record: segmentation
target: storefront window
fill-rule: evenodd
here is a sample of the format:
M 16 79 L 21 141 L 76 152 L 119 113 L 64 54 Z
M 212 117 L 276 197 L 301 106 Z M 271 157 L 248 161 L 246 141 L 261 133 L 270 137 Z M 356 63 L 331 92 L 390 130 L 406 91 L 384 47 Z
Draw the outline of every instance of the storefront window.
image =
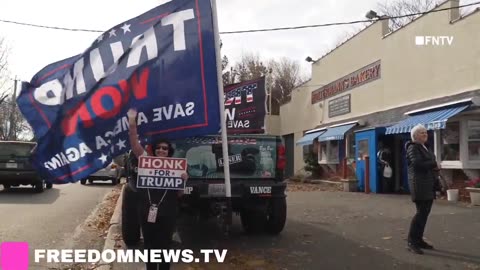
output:
M 358 155 L 362 160 L 366 159 L 364 158 L 369 155 L 369 149 L 368 140 L 360 140 L 358 144 Z
M 460 161 L 460 122 L 447 122 L 445 130 L 440 130 L 441 158 L 442 161 Z
M 480 161 L 480 120 L 469 120 L 467 124 L 468 128 L 467 127 L 468 145 L 468 159 L 471 161 Z
M 304 145 L 303 148 L 303 154 L 304 160 L 311 154 L 313 153 L 313 144 L 309 144 L 311 145 Z
M 318 159 L 319 163 L 330 164 L 335 164 L 339 162 L 339 141 L 324 141 L 319 143 L 318 155 Z
M 335 141 L 329 141 L 329 146 L 327 150 L 328 152 L 328 161 L 334 162 L 334 163 L 338 162 L 339 158 L 339 141 Z

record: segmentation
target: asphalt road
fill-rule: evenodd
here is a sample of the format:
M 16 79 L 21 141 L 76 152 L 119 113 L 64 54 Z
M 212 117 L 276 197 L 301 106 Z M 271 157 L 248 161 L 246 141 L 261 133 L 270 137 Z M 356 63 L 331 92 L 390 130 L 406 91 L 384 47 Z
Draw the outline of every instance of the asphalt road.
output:
M 0 242 L 8 242 L 13 241 L 28 242 L 31 253 L 31 269 L 44 269 L 48 268 L 32 264 L 33 249 L 48 249 L 75 248 L 79 245 L 75 241 L 82 232 L 82 224 L 108 193 L 112 190 L 113 186 L 108 182 L 82 186 L 80 183 L 61 185 L 54 185 L 52 189 L 47 189 L 42 193 L 35 193 L 30 187 L 14 188 L 7 191 L 0 185 Z M 97 239 L 98 244 L 97 248 L 103 248 L 103 242 Z
M 312 192 L 288 192 L 288 220 L 285 229 L 279 236 L 256 235 L 245 235 L 236 216 L 230 237 L 224 237 L 214 223 L 198 223 L 191 221 L 181 221 L 181 234 L 183 243 L 177 247 L 196 250 L 209 248 L 228 249 L 227 263 L 203 265 L 194 264 L 186 265 L 175 265 L 172 269 L 211 269 L 215 270 L 242 269 L 284 270 L 289 269 L 404 269 L 408 270 L 441 269 L 480 269 L 480 237 L 478 233 L 480 226 L 480 207 L 472 207 L 440 201 L 435 202 L 427 227 L 425 237 L 436 247 L 436 251 L 427 251 L 425 255 L 416 255 L 406 251 L 406 236 L 411 218 L 414 213 L 414 206 L 407 195 L 382 195 L 355 193 L 316 191 Z M 142 265 L 116 264 L 113 269 L 141 269 Z

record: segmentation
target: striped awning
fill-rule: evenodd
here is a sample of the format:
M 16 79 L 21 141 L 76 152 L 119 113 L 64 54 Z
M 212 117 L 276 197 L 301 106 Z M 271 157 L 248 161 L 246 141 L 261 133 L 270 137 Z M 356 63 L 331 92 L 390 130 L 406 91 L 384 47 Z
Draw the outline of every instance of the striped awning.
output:
M 296 142 L 296 145 L 300 145 L 303 146 L 313 144 L 313 140 L 317 138 L 320 135 L 325 132 L 324 128 L 323 130 L 313 131 L 315 132 L 306 133 L 301 139 Z
M 460 113 L 466 109 L 471 105 L 469 104 L 467 105 L 464 104 L 456 106 L 434 110 L 435 111 L 430 111 L 419 114 L 413 115 L 406 119 L 392 126 L 386 128 L 385 134 L 392 134 L 409 133 L 414 126 L 421 124 L 425 126 L 428 130 L 441 129 L 445 129 L 448 119 Z
M 352 124 L 347 124 L 339 126 L 328 128 L 328 130 L 317 138 L 319 139 L 317 140 L 322 141 L 339 140 L 343 140 L 344 138 L 345 133 L 348 131 L 358 123 L 354 123 Z

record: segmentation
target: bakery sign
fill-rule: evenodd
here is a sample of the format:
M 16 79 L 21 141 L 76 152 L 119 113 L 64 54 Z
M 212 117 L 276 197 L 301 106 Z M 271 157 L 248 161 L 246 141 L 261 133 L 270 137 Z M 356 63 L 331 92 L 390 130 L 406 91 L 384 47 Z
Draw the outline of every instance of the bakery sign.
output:
M 377 61 L 362 68 L 350 74 L 345 76 L 322 87 L 312 92 L 311 96 L 311 100 L 312 104 L 316 103 L 346 91 L 362 85 L 373 81 L 381 77 L 381 64 L 380 60 Z

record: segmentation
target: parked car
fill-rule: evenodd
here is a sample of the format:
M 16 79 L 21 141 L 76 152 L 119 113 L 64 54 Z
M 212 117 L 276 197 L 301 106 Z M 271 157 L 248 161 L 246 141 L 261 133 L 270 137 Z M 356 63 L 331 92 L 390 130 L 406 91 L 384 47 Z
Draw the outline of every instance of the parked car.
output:
M 128 155 L 126 153 L 121 155 L 120 155 L 114 158 L 113 161 L 116 164 L 119 171 L 119 178 L 126 177 L 125 164 Z
M 6 189 L 23 185 L 30 185 L 34 188 L 36 192 L 43 192 L 45 187 L 48 188 L 52 188 L 52 184 L 47 182 L 40 178 L 30 163 L 29 159 L 37 143 L 30 142 L 10 141 L 0 141 L 0 182 L 4 187 Z
M 122 168 L 113 162 L 111 162 L 108 166 L 99 170 L 92 174 L 88 177 L 83 179 L 80 181 L 82 185 L 85 185 L 88 181 L 89 183 L 93 183 L 93 181 L 111 181 L 113 185 L 117 185 L 120 181 L 120 180 L 122 173 Z

